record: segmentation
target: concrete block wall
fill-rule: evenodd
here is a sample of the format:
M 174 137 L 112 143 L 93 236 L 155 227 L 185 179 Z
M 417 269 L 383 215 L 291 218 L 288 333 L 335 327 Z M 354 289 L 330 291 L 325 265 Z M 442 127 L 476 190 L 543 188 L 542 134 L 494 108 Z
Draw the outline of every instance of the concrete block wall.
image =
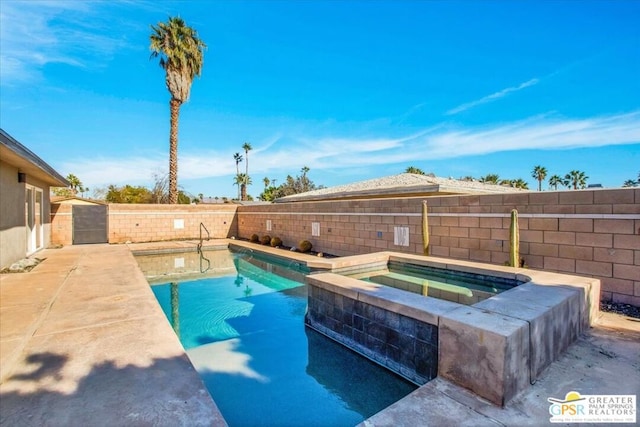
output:
M 388 250 L 418 254 L 423 253 L 421 229 L 422 220 L 421 203 L 427 199 L 428 205 L 431 255 L 503 265 L 508 260 L 510 212 L 513 208 L 519 211 L 520 254 L 529 268 L 594 277 L 601 280 L 602 300 L 640 305 L 640 188 L 601 189 L 463 196 L 438 196 L 423 198 L 379 199 L 324 202 L 306 202 L 238 207 L 238 236 L 247 239 L 253 234 L 277 236 L 283 239 L 285 245 L 294 246 L 303 238 L 311 241 L 315 250 L 342 256 Z
M 73 233 L 72 228 L 72 211 L 73 205 L 69 204 L 51 204 L 51 245 L 71 245 Z
M 236 234 L 236 205 L 162 205 L 131 204 L 109 204 L 109 243 L 140 242 L 158 241 L 199 238 L 200 232 L 200 223 L 204 224 L 208 230 L 211 238 L 227 238 Z
M 211 238 L 228 238 L 237 234 L 236 213 L 237 205 L 161 205 L 139 204 L 109 204 L 108 231 L 109 243 L 142 242 L 175 240 L 184 239 L 197 239 L 200 234 L 200 222 L 208 229 Z M 61 204 L 52 206 L 52 244 L 72 245 L 73 229 L 72 205 Z M 203 231 L 203 237 L 207 234 Z

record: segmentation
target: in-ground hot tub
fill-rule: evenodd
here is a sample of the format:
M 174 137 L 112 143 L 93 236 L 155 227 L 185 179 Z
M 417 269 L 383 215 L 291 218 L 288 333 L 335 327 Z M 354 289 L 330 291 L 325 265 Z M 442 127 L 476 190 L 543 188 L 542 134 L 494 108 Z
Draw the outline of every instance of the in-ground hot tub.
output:
M 511 289 L 523 283 L 515 279 L 481 274 L 416 264 L 402 261 L 388 261 L 387 265 L 383 267 L 375 266 L 368 270 L 363 271 L 359 269 L 352 273 L 347 272 L 342 273 L 350 277 L 395 288 L 422 295 L 459 303 L 466 305 L 471 305 L 492 297 L 500 293 Z
M 309 291 L 308 309 L 305 321 L 308 325 L 417 383 L 423 384 L 439 375 L 471 390 L 494 403 L 503 405 L 536 379 L 546 366 L 559 357 L 596 318 L 599 305 L 600 283 L 597 279 L 439 258 L 388 252 L 309 262 L 308 266 L 315 270 L 326 269 L 332 272 L 320 272 L 307 276 Z M 492 296 L 474 301 L 473 289 L 466 291 L 459 289 L 458 295 L 464 295 L 466 305 L 393 287 L 356 278 L 376 270 L 399 266 L 405 269 L 432 269 L 499 283 L 502 288 Z

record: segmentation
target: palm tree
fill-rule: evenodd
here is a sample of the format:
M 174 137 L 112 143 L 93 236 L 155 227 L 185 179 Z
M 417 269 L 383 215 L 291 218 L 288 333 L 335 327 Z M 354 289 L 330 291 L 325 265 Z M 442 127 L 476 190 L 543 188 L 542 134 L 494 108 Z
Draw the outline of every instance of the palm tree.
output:
M 85 188 L 82 182 L 76 175 L 69 173 L 66 178 L 70 185 L 69 186 L 70 191 L 73 196 L 75 196 L 79 193 L 83 193 L 81 194 L 84 195 L 84 192 L 89 191 L 89 188 Z
M 500 180 L 499 179 L 499 175 L 497 174 L 487 174 L 486 176 L 482 177 L 479 178 L 479 182 L 486 183 L 494 184 L 498 184 Z
M 410 166 L 406 168 L 405 173 L 416 174 L 421 175 L 425 175 L 424 171 L 423 171 L 419 168 L 412 166 Z
M 236 164 L 236 169 L 238 175 L 239 173 L 239 163 L 243 161 L 243 157 L 240 153 L 236 152 L 233 156 Z
M 198 38 L 197 33 L 193 28 L 186 26 L 185 22 L 179 17 L 170 17 L 167 23 L 161 22 L 156 26 L 151 26 L 150 46 L 152 58 L 160 57 L 159 65 L 166 71 L 165 84 L 171 95 L 170 105 L 169 194 L 169 203 L 176 204 L 178 200 L 177 169 L 178 123 L 180 106 L 188 100 L 192 82 L 195 76 L 200 76 L 203 64 L 203 51 L 207 44 Z
M 270 183 L 270 179 L 268 177 L 264 177 L 263 180 L 263 184 L 264 182 L 265 189 L 267 189 Z
M 542 181 L 546 180 L 547 171 L 545 167 L 538 165 L 539 166 L 535 166 L 532 172 L 532 177 L 538 181 L 538 191 L 541 191 Z
M 553 190 L 558 190 L 558 185 L 567 185 L 564 180 L 563 178 L 558 175 L 554 175 L 549 178 L 549 187 L 555 189 Z
M 565 175 L 565 179 L 566 185 L 572 185 L 573 189 L 575 190 L 579 188 L 582 189 L 586 187 L 586 181 L 588 178 L 583 171 L 572 170 L 572 171 Z
M 247 194 L 246 192 L 247 186 L 252 184 L 251 178 L 243 173 L 239 173 L 241 174 L 236 175 L 234 182 L 235 185 L 239 185 L 241 190 L 240 199 L 238 200 L 246 200 L 247 198 Z
M 528 189 L 528 183 L 522 179 L 520 178 L 518 178 L 510 181 L 510 185 L 515 188 L 524 189 Z
M 240 173 L 238 173 L 234 178 L 234 185 L 237 185 L 238 187 L 239 194 L 238 195 L 238 200 L 241 200 L 241 196 L 240 191 L 242 185 L 243 187 L 244 183 L 244 174 Z
M 245 175 L 244 173 L 245 178 L 244 197 L 241 198 L 241 200 L 245 200 L 246 194 L 246 186 L 251 184 L 250 183 L 250 178 L 248 172 L 248 163 L 249 165 L 248 156 L 248 152 L 253 149 L 252 148 L 251 144 L 249 142 L 245 142 L 242 147 L 244 149 L 245 153 Z
M 630 179 L 625 181 L 623 184 L 623 187 L 635 187 L 640 185 L 640 173 L 639 171 L 637 180 Z M 67 178 L 68 180 L 70 179 L 68 178 Z
M 234 154 L 234 158 L 236 165 L 236 176 L 240 175 L 239 168 L 239 163 L 242 162 L 243 158 L 241 154 L 237 152 Z M 238 199 L 240 199 L 240 183 L 238 183 Z
M 69 173 L 66 178 L 69 183 L 69 186 L 74 196 L 75 195 L 76 195 L 78 191 L 78 186 L 79 188 L 82 184 L 78 177 L 73 174 Z

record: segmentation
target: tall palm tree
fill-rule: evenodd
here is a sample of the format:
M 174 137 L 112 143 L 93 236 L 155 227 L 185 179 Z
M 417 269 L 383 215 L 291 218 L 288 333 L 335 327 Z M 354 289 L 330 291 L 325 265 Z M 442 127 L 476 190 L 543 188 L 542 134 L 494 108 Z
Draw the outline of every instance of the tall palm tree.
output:
M 249 142 L 245 142 L 242 147 L 244 149 L 245 153 L 245 175 L 244 173 L 245 179 L 245 183 L 244 191 L 245 189 L 244 197 L 240 199 L 245 201 L 246 195 L 246 186 L 251 184 L 250 183 L 250 178 L 248 172 L 249 161 L 248 160 L 248 152 L 253 149 L 252 148 L 251 144 Z
M 546 180 L 547 171 L 545 167 L 538 165 L 539 166 L 535 166 L 532 172 L 532 177 L 538 181 L 538 191 L 541 191 L 542 181 Z
M 569 173 L 565 175 L 565 179 L 568 184 L 572 186 L 574 190 L 579 188 L 581 189 L 586 187 L 586 181 L 588 178 L 584 172 L 576 170 L 569 171 Z
M 263 184 L 264 182 L 265 189 L 267 189 L 271 181 L 270 180 L 268 177 L 264 177 L 263 180 Z
M 179 110 L 181 105 L 188 100 L 192 83 L 195 76 L 200 76 L 203 64 L 203 51 L 206 47 L 205 43 L 199 39 L 196 31 L 192 28 L 187 26 L 180 17 L 170 17 L 167 23 L 161 22 L 156 26 L 151 26 L 150 46 L 152 58 L 160 57 L 159 65 L 166 71 L 165 84 L 171 95 L 170 103 L 169 172 L 169 203 L 174 204 L 178 203 L 178 194 L 177 175 L 178 163 L 177 158 Z
M 553 190 L 558 190 L 558 185 L 566 185 L 564 179 L 558 175 L 554 175 L 549 178 L 549 187 L 555 189 Z
M 234 158 L 236 165 L 236 176 L 240 175 L 239 168 L 239 163 L 242 162 L 243 158 L 241 154 L 237 152 L 234 154 Z M 238 187 L 238 199 L 240 199 L 240 183 L 237 183 Z

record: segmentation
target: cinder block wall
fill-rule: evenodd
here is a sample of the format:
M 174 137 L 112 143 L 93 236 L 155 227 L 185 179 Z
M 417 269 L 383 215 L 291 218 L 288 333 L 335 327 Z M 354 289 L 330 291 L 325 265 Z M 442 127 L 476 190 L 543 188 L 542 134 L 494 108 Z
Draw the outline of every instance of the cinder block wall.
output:
M 72 245 L 72 211 L 73 205 L 69 204 L 51 204 L 51 245 Z
M 386 199 L 276 204 L 238 207 L 238 237 L 247 239 L 253 234 L 279 236 L 287 246 L 295 246 L 302 238 L 311 241 L 315 250 L 342 256 L 386 250 L 422 254 L 421 207 L 423 199 L 428 202 L 431 255 L 498 264 L 508 262 L 510 213 L 513 208 L 519 211 L 520 253 L 529 268 L 594 277 L 602 281 L 602 300 L 627 303 L 640 306 L 640 189 L 608 189 L 465 196 L 439 196 L 424 198 Z
M 225 238 L 237 235 L 236 214 L 237 206 L 229 204 L 213 205 L 161 205 L 139 204 L 109 204 L 108 229 L 109 243 L 142 242 L 188 239 L 198 238 L 200 234 L 200 222 L 208 229 L 211 238 Z M 71 245 L 73 241 L 73 221 L 71 204 L 52 205 L 51 215 L 52 221 L 51 244 Z M 207 234 L 203 231 L 203 237 Z
M 173 240 L 199 238 L 201 222 L 208 229 L 211 238 L 226 238 L 237 234 L 236 219 L 236 205 L 227 204 L 215 205 L 160 205 L 138 204 L 109 204 L 109 211 L 108 225 L 109 233 L 109 243 L 141 242 Z

